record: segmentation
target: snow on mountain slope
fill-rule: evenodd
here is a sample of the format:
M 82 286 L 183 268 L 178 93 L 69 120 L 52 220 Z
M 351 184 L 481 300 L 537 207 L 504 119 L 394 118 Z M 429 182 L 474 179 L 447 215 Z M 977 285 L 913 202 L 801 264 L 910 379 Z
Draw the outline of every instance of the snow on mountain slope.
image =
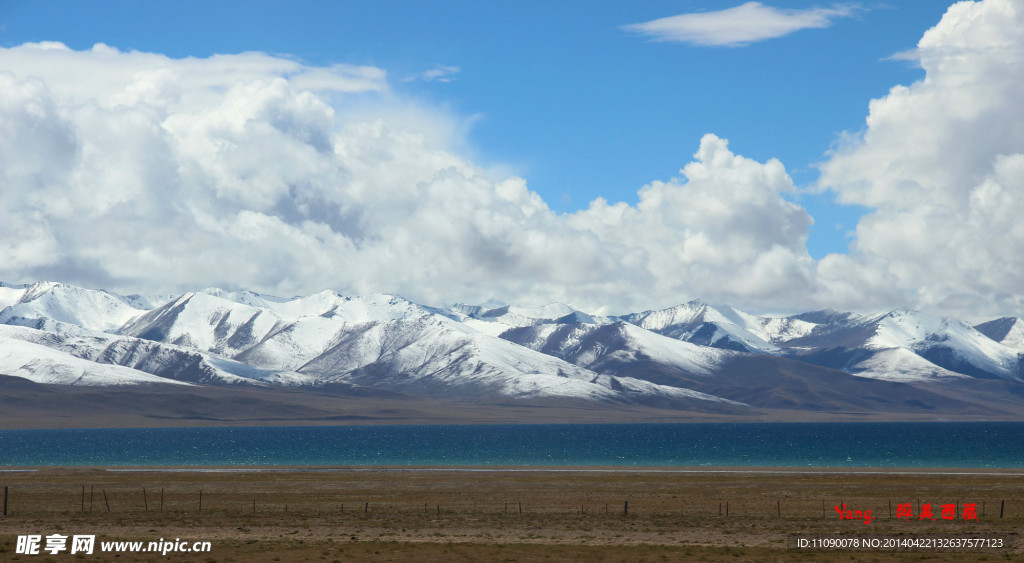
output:
M 731 356 L 734 352 L 700 346 L 661 335 L 621 321 L 605 325 L 583 324 L 552 324 L 512 329 L 503 334 L 502 338 L 534 350 L 563 359 L 576 365 L 600 371 L 600 366 L 612 360 L 620 364 L 640 361 L 658 363 L 694 375 L 711 375 L 724 359 Z
M 910 350 L 903 348 L 889 348 L 880 350 L 872 354 L 868 358 L 853 365 L 849 370 L 852 375 L 890 381 L 910 382 L 921 381 L 937 381 L 961 379 L 968 379 L 969 376 L 947 370 L 923 358 Z
M 787 317 L 789 319 L 804 321 L 810 325 L 812 331 L 824 326 L 825 327 L 852 322 L 861 317 L 855 313 L 847 312 L 842 312 L 831 309 L 823 309 L 801 313 Z M 810 334 L 805 332 L 803 335 Z
M 279 320 L 277 316 L 264 309 L 231 301 L 203 292 L 187 293 L 157 309 L 151 311 L 127 324 L 121 329 L 121 333 L 149 340 L 180 345 L 231 357 L 253 346 L 272 330 Z
M 332 291 L 288 299 L 251 292 L 210 288 L 176 297 L 149 311 L 145 310 L 161 298 L 119 295 L 52 283 L 24 286 L 0 285 L 1 348 L 17 340 L 101 366 L 114 364 L 167 379 L 213 385 L 267 385 L 297 387 L 349 383 L 416 396 L 478 400 L 555 397 L 628 402 L 647 397 L 721 402 L 719 397 L 697 393 L 694 389 L 745 401 L 745 396 L 723 392 L 742 373 L 777 373 L 778 392 L 798 395 L 803 375 L 813 380 L 820 365 L 863 377 L 901 382 L 943 382 L 971 377 L 1021 381 L 1019 347 L 1024 347 L 1024 322 L 1003 319 L 974 328 L 960 321 L 902 310 L 866 317 L 832 311 L 817 311 L 789 317 L 754 316 L 730 307 L 714 307 L 695 301 L 675 307 L 611 318 L 588 315 L 561 303 L 528 309 L 505 305 L 455 306 L 443 310 L 419 305 L 386 293 L 347 298 Z M 57 379 L 71 381 L 68 369 L 54 367 Z M 813 364 L 811 371 L 792 368 L 793 360 Z
M 867 348 L 877 350 L 896 348 L 908 349 L 927 360 L 949 370 L 976 376 L 992 376 L 1007 379 L 1020 379 L 1018 352 L 987 337 L 965 322 L 945 317 L 937 317 L 903 309 L 899 309 L 869 320 L 876 328 L 875 333 L 866 343 Z
M 288 299 L 247 291 L 230 292 L 215 288 L 209 288 L 199 292 L 224 300 L 272 313 L 281 322 L 286 324 L 301 320 L 320 318 L 333 319 L 337 324 L 366 322 L 377 320 L 387 320 L 419 316 L 430 313 L 429 309 L 393 295 L 375 293 L 356 297 L 346 297 L 330 290 L 326 290 L 315 294 Z
M 153 294 L 147 295 L 135 294 L 119 296 L 133 308 L 144 311 L 149 311 L 159 307 L 177 298 L 178 294 Z
M 695 300 L 672 308 L 627 315 L 620 319 L 650 331 L 695 344 L 725 349 L 772 354 L 779 353 L 778 341 L 809 333 L 815 325 L 798 319 L 786 318 L 757 317 L 729 307 L 713 307 Z
M 86 386 L 117 386 L 160 383 L 167 384 L 187 385 L 187 383 L 175 381 L 118 365 L 100 364 L 76 357 L 70 354 L 35 343 L 0 335 L 0 375 L 23 377 L 37 383 Z
M 16 304 L 26 292 L 29 285 L 27 284 L 6 284 L 0 281 L 0 310 L 10 306 Z
M 301 318 L 295 321 L 278 323 L 277 327 L 253 346 L 234 356 L 234 359 L 258 367 L 268 369 L 296 370 L 321 354 L 330 347 L 347 324 L 343 319 L 319 316 Z
M 273 304 L 287 301 L 287 299 L 277 297 L 245 290 L 239 291 L 229 291 L 214 287 L 210 287 L 196 292 L 201 293 L 243 305 L 261 308 L 269 308 Z
M 790 340 L 804 336 L 811 333 L 819 324 L 812 322 L 793 316 L 789 317 L 756 317 L 756 321 L 760 326 L 759 334 L 767 341 L 775 343 L 784 343 Z
M 623 349 L 612 352 L 624 359 L 635 359 L 639 357 L 676 367 L 694 374 L 711 375 L 725 358 L 735 356 L 733 352 L 699 346 L 666 337 L 626 323 L 616 323 L 615 327 L 619 330 L 625 341 Z
M 898 309 L 865 319 L 866 324 L 875 325 L 875 334 L 865 342 L 868 347 L 875 349 L 910 347 L 929 338 L 933 335 L 939 335 L 951 328 L 952 320 L 926 315 L 905 309 Z
M 252 308 L 270 311 L 282 320 L 293 321 L 304 317 L 321 316 L 335 318 L 350 323 L 395 319 L 426 314 L 433 310 L 416 304 L 394 295 L 375 293 L 355 297 L 343 296 L 328 289 L 315 294 L 288 299 L 247 291 L 230 292 L 216 288 L 207 288 L 198 293 Z M 208 307 L 211 302 L 204 302 Z
M 503 323 L 495 322 L 491 322 L 473 318 L 468 317 L 459 319 L 461 323 L 465 326 L 483 334 L 494 337 L 500 337 L 502 334 L 515 327 Z
M 418 305 L 398 296 L 386 294 L 373 293 L 368 295 L 353 297 L 344 297 L 331 311 L 331 316 L 343 320 L 348 323 L 358 323 L 378 321 L 385 321 L 409 318 L 414 318 L 437 313 L 438 310 Z
M 348 327 L 360 324 L 347 321 L 343 316 L 331 316 L 303 317 L 291 322 L 282 322 L 257 344 L 235 356 L 234 359 L 262 368 L 288 370 L 297 370 L 322 354 L 344 336 Z
M 40 282 L 27 287 L 16 302 L 0 310 L 0 324 L 25 324 L 21 319 L 50 319 L 70 323 L 90 329 L 106 331 L 115 330 L 131 320 L 147 312 L 134 307 L 132 301 L 121 296 L 104 291 L 81 288 L 53 282 Z M 14 294 L 8 293 L 5 297 L 9 298 Z
M 296 297 L 292 299 L 285 299 L 273 300 L 265 299 L 262 307 L 270 310 L 283 319 L 293 320 L 304 317 L 315 316 L 331 316 L 336 308 L 345 301 L 344 297 L 332 291 L 323 291 L 309 296 Z
M 348 331 L 330 350 L 301 368 L 301 373 L 313 373 L 328 381 L 342 381 L 419 396 L 473 399 L 562 397 L 596 400 L 628 401 L 642 395 L 721 402 L 725 400 L 689 390 L 654 384 L 640 380 L 600 375 L 558 359 L 479 332 L 440 315 L 431 315 L 418 318 L 364 323 L 350 326 Z
M 885 379 L 948 379 L 951 372 L 975 377 L 1019 380 L 1018 356 L 1015 351 L 992 340 L 962 321 L 928 315 L 904 309 L 896 310 L 871 316 L 840 318 L 828 325 L 821 325 L 809 334 L 785 343 L 791 358 L 844 370 L 859 375 Z
M 379 383 L 392 390 L 404 391 L 411 387 L 420 387 L 429 394 L 431 390 L 452 385 L 479 394 L 501 394 L 522 395 L 535 386 L 526 382 L 521 388 L 514 376 L 535 374 L 570 380 L 565 374 L 576 375 L 571 380 L 591 380 L 595 374 L 550 357 L 534 353 L 471 330 L 443 317 L 431 316 L 418 318 L 352 324 L 332 348 L 300 369 L 304 373 L 314 373 L 328 379 L 338 378 L 363 384 Z
M 460 320 L 479 327 L 482 332 L 493 333 L 497 330 L 485 327 L 479 322 L 485 322 L 505 329 L 554 323 L 590 323 L 601 324 L 612 322 L 610 318 L 591 315 L 575 309 L 567 305 L 559 303 L 555 303 L 533 308 L 526 308 L 504 305 L 496 307 L 488 307 L 483 305 L 473 306 L 457 304 L 448 309 Z M 479 321 L 474 323 L 470 321 Z
M 255 368 L 287 371 L 297 369 L 323 352 L 334 342 L 346 326 L 360 323 L 420 317 L 431 314 L 428 309 L 395 296 L 378 294 L 356 297 L 344 297 L 329 291 L 290 300 L 279 300 L 244 292 L 229 293 L 212 289 L 201 292 L 186 294 L 124 327 L 123 333 L 151 340 L 186 346 L 251 364 Z
M 299 373 L 289 370 L 259 368 L 245 363 L 214 356 L 206 356 L 204 359 L 205 363 L 213 368 L 217 377 L 221 383 L 236 384 L 248 384 L 259 383 L 269 385 L 291 387 L 316 387 L 322 383 L 318 377 Z
M 976 325 L 974 328 L 991 339 L 1015 351 L 1019 354 L 1024 354 L 1024 320 L 1019 317 L 1004 317 L 999 319 Z
M 187 348 L 130 337 L 94 331 L 58 321 L 40 320 L 35 328 L 19 326 L 0 325 L 0 336 L 43 346 L 79 359 L 100 364 L 114 364 L 170 380 L 193 383 L 226 385 L 243 384 L 314 385 L 317 379 L 284 370 L 264 370 Z

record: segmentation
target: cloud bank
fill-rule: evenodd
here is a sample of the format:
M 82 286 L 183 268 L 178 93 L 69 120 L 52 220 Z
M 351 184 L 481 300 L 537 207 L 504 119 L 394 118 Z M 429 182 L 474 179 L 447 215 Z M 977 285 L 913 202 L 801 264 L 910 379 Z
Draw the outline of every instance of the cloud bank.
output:
M 718 11 L 683 14 L 625 26 L 624 29 L 646 35 L 657 41 L 667 41 L 685 43 L 701 46 L 724 46 L 737 47 L 784 36 L 805 29 L 829 27 L 834 19 L 851 16 L 857 11 L 852 7 L 839 5 L 828 8 L 818 7 L 804 10 L 782 9 L 766 6 L 758 2 L 748 2 L 742 5 Z
M 773 297 L 804 281 L 811 264 L 803 245 L 810 217 L 780 196 L 793 185 L 779 161 L 760 163 L 732 154 L 724 140 L 708 134 L 680 180 L 655 182 L 641 190 L 638 207 L 598 200 L 573 215 L 556 215 L 519 177 L 497 177 L 448 149 L 450 127 L 430 127 L 444 116 L 397 120 L 393 117 L 417 111 L 389 93 L 383 70 L 361 67 L 315 68 L 257 53 L 184 60 L 99 46 L 79 53 L 58 44 L 32 44 L 4 50 L 0 87 L 0 179 L 4 186 L 0 211 L 0 267 L 6 280 L 56 279 L 113 289 L 179 290 L 204 285 L 244 287 L 290 296 L 331 287 L 348 293 L 394 292 L 429 304 L 499 298 L 526 304 L 565 300 L 594 310 L 607 306 L 617 310 L 675 302 L 690 294 Z M 347 107 L 353 96 L 373 96 L 377 114 L 356 115 Z
M 787 198 L 794 184 L 780 161 L 759 162 L 734 153 L 725 139 L 706 134 L 676 179 L 654 181 L 640 189 L 636 206 L 597 199 L 578 212 L 558 215 L 519 177 L 495 174 L 460 155 L 457 120 L 392 93 L 382 69 L 339 65 L 325 69 L 259 53 L 178 59 L 105 47 L 76 52 L 54 42 L 0 49 L 0 251 L 0 279 L 12 282 L 49 279 L 114 290 L 178 291 L 202 286 L 241 287 L 287 296 L 331 288 L 346 293 L 393 292 L 427 304 L 498 299 L 530 306 L 559 300 L 592 312 L 618 312 L 702 298 L 757 310 L 864 309 L 901 306 L 932 307 L 967 317 L 1024 313 L 1024 273 L 1015 264 L 1024 251 L 1024 90 L 1024 12 L 1017 1 L 957 3 L 917 46 L 927 78 L 871 102 L 864 134 L 848 135 L 822 166 L 820 189 L 834 190 L 840 200 L 873 208 L 858 225 L 850 253 L 813 261 L 805 250 L 811 216 Z
M 858 223 L 851 256 L 831 256 L 822 260 L 818 269 L 833 291 L 852 301 L 872 302 L 872 296 L 890 292 L 888 302 L 900 298 L 928 306 L 971 313 L 1024 312 L 1024 270 L 1019 267 L 1024 251 L 1024 133 L 1024 27 L 1024 4 L 1018 0 L 987 0 L 983 2 L 960 2 L 950 7 L 939 24 L 926 32 L 916 47 L 926 78 L 912 85 L 893 87 L 886 97 L 871 101 L 864 134 L 845 139 L 822 167 L 821 187 L 835 191 L 840 201 L 875 208 Z

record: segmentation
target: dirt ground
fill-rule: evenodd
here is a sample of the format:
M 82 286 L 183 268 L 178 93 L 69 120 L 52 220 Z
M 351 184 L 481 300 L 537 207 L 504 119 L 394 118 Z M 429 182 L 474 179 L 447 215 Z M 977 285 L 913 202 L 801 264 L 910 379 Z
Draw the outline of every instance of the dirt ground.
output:
M 348 561 L 714 561 L 1009 561 L 1024 558 L 1018 532 L 1024 522 L 1024 470 L 892 470 L 648 468 L 538 470 L 534 468 L 300 468 L 207 470 L 163 469 L 48 468 L 26 471 L 0 470 L 0 485 L 8 488 L 7 516 L 0 516 L 0 561 L 177 561 L 181 562 Z M 1003 547 L 946 549 L 935 547 L 865 547 L 841 550 L 798 549 L 795 542 L 802 538 L 940 542 L 955 538 L 1003 541 Z M 49 535 L 96 535 L 94 554 L 17 554 L 17 538 L 28 534 Z M 177 541 L 179 545 L 210 541 L 209 553 L 131 553 L 124 550 L 101 551 L 101 542 Z M 860 511 L 861 519 L 841 519 L 834 506 Z M 900 504 L 911 504 L 912 518 L 896 520 Z M 955 519 L 943 520 L 942 504 L 956 505 Z M 964 506 L 975 506 L 977 519 L 963 520 Z M 918 519 L 927 503 L 935 519 Z

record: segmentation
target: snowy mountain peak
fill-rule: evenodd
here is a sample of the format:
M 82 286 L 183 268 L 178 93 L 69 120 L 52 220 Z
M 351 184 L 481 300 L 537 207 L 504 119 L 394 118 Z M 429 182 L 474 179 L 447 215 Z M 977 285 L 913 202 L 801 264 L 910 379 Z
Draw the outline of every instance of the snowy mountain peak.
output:
M 27 289 L 23 297 L 23 301 L 31 301 L 44 294 L 62 288 L 70 288 L 82 290 L 84 288 L 75 288 L 72 286 L 65 286 L 64 284 L 57 282 L 42 281 L 31 284 Z
M 246 290 L 238 291 L 228 291 L 214 287 L 203 289 L 197 292 L 209 295 L 240 304 L 258 307 L 265 307 L 271 303 L 278 303 L 287 301 L 287 299 Z
M 849 322 L 859 317 L 856 314 L 848 312 L 842 312 L 831 309 L 822 309 L 824 310 L 811 311 L 790 316 L 791 319 L 804 321 L 816 325 L 828 325 Z
M 876 333 L 871 344 L 880 348 L 895 347 L 908 347 L 924 341 L 937 342 L 951 340 L 969 341 L 982 346 L 987 344 L 981 334 L 966 322 L 951 318 L 931 315 L 904 308 L 899 308 L 877 316 L 864 319 L 866 323 L 876 326 Z
M 594 316 L 575 309 L 568 305 L 560 303 L 553 303 L 538 307 L 530 308 L 510 306 L 506 305 L 491 309 L 481 305 L 474 306 L 470 305 L 457 304 L 450 307 L 449 311 L 459 317 L 472 319 L 497 324 L 507 328 L 522 327 L 554 323 L 604 323 L 611 322 L 610 318 Z
M 433 310 L 416 304 L 396 295 L 381 293 L 372 293 L 367 295 L 352 297 L 344 297 L 331 314 L 335 317 L 349 323 L 360 323 L 391 320 L 410 317 L 418 317 L 433 314 Z
M 980 377 L 995 377 L 1014 380 L 1021 378 L 1018 352 L 991 339 L 963 321 L 947 317 L 935 316 L 904 308 L 900 308 L 886 313 L 861 319 L 861 325 L 873 328 L 873 332 L 864 344 L 867 350 L 885 350 L 900 349 L 907 350 L 945 370 Z M 891 370 L 898 371 L 895 367 L 886 368 L 881 363 L 877 371 Z M 900 363 L 906 363 L 905 357 Z
M 559 303 L 536 307 L 464 305 L 433 309 L 384 292 L 348 297 L 329 290 L 289 300 L 253 292 L 209 288 L 166 299 L 155 309 L 145 297 L 119 295 L 52 282 L 24 286 L 0 286 L 0 360 L 0 369 L 44 382 L 72 385 L 160 382 L 162 378 L 202 385 L 358 386 L 391 393 L 462 400 L 565 398 L 657 405 L 715 402 L 744 408 L 778 389 L 782 404 L 836 383 L 829 400 L 840 403 L 860 396 L 846 385 L 874 385 L 864 380 L 936 384 L 998 378 L 1010 382 L 1022 381 L 1016 345 L 1024 348 L 1024 320 L 1001 318 L 974 328 L 959 320 L 898 309 L 866 317 L 826 310 L 790 316 L 760 316 L 699 301 L 617 317 L 598 317 Z M 89 364 L 118 364 L 126 370 L 99 368 Z
M 573 314 L 577 311 L 570 306 L 560 303 L 553 303 L 532 308 L 512 307 L 508 307 L 508 313 L 526 317 L 543 320 L 553 320 Z
M 869 344 L 879 349 L 888 348 L 904 347 L 925 339 L 931 334 L 937 334 L 943 331 L 946 324 L 942 319 L 926 315 L 904 308 L 900 308 L 870 317 L 867 321 L 876 327 L 876 332 Z
M 289 299 L 272 300 L 264 299 L 261 305 L 254 305 L 272 312 L 282 318 L 292 320 L 312 316 L 330 316 L 332 311 L 348 299 L 333 291 L 325 290 L 308 296 Z
M 646 329 L 660 332 L 673 326 L 682 325 L 703 321 L 703 316 L 708 306 L 698 301 L 692 301 L 687 303 L 659 310 L 649 310 L 624 316 L 627 321 Z
M 0 324 L 24 324 L 27 320 L 48 319 L 74 324 L 89 329 L 104 331 L 115 330 L 130 320 L 146 312 L 133 306 L 132 300 L 103 290 L 87 289 L 55 282 L 39 282 L 26 287 L 15 303 L 9 305 L 0 310 Z M 7 298 L 14 297 L 9 292 Z
M 779 348 L 773 343 L 773 334 L 786 332 L 786 322 L 778 321 L 773 324 L 755 316 L 730 307 L 716 307 L 700 301 L 692 301 L 669 308 L 628 315 L 619 318 L 656 333 L 700 345 L 732 350 L 776 354 Z

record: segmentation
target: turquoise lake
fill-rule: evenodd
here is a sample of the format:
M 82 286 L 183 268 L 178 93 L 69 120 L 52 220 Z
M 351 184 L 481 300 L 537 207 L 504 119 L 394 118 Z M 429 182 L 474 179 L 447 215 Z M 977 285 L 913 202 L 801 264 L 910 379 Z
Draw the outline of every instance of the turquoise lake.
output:
M 383 426 L 0 430 L 0 466 L 149 466 L 156 465 L 191 466 L 329 465 L 388 466 L 762 466 L 1024 468 L 1024 422 L 943 423 L 717 423 L 683 424 Z

